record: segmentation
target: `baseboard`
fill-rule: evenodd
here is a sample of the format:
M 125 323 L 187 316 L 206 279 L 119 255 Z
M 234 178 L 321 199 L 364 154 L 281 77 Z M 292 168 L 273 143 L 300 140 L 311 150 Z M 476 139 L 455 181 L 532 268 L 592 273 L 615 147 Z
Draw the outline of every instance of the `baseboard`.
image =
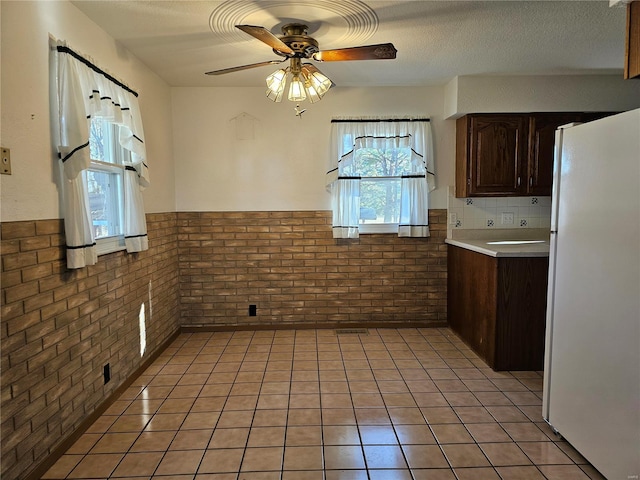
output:
M 379 329 L 390 328 L 394 329 L 415 328 L 445 328 L 449 326 L 446 321 L 429 321 L 425 322 L 400 322 L 396 323 L 386 322 L 353 322 L 349 323 L 345 322 L 321 323 L 316 324 L 302 323 L 278 324 L 248 324 L 226 325 L 185 325 L 181 326 L 181 332 L 186 333 L 211 332 L 248 331 L 254 330 L 258 331 L 273 330 L 294 330 L 317 329 L 359 329 L 363 328 L 372 329 Z

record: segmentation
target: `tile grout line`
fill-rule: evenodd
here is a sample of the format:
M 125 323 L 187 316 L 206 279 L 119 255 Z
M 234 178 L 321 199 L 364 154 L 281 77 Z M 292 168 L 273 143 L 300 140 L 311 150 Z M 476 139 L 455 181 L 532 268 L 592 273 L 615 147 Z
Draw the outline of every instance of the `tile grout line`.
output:
M 460 423 L 471 437 L 474 442 L 473 444 L 478 448 L 494 472 L 498 475 L 498 473 L 485 453 L 468 430 L 463 420 L 460 416 L 444 393 L 436 383 L 436 386 L 447 402 L 447 403 L 456 416 L 460 421 Z M 454 473 L 458 476 L 455 472 L 456 470 L 450 459 L 432 428 L 430 424 L 430 428 L 442 452 Z M 453 373 L 460 382 L 464 384 L 458 375 L 453 370 L 447 362 L 445 357 L 441 355 L 440 351 L 434 348 L 437 354 L 441 359 Z M 459 351 L 458 347 L 448 339 L 446 340 Z M 468 389 L 465 384 L 465 388 Z M 475 397 L 476 396 L 471 393 Z
M 358 433 L 358 437 L 360 441 L 360 451 L 362 456 L 367 477 L 367 479 L 371 480 L 371 475 L 369 469 L 368 463 L 363 442 L 361 427 L 356 410 L 357 409 L 353 401 L 353 396 L 350 387 L 349 379 L 346 366 L 344 362 L 344 353 L 342 349 L 342 344 L 340 344 L 340 350 L 345 371 L 345 375 L 349 388 L 352 408 L 356 425 L 356 429 Z M 362 339 L 358 333 L 358 342 L 362 347 Z M 371 374 L 375 382 L 375 378 L 371 369 L 369 362 L 367 361 Z M 364 354 L 366 359 L 366 353 L 364 353 L 364 348 L 362 348 Z M 376 386 L 377 388 L 377 381 Z
M 398 442 L 398 447 L 401 453 L 410 475 L 413 478 L 415 478 L 408 458 L 404 450 L 396 429 L 396 425 L 391 417 L 389 410 L 389 406 L 387 406 L 381 391 L 382 398 L 390 421 L 391 427 L 395 437 Z M 411 397 L 417 408 L 417 402 L 415 402 L 415 399 L 409 389 L 405 379 L 402 375 L 397 365 L 396 360 L 388 349 L 383 339 L 383 343 L 385 346 L 385 350 L 389 356 L 399 374 L 402 378 L 402 382 L 405 386 Z M 409 350 L 414 357 L 413 350 L 409 346 L 403 337 L 404 344 L 409 348 Z M 376 383 L 378 387 L 380 391 L 380 387 L 376 379 Z
M 163 461 L 166 457 L 166 455 L 170 450 L 171 445 L 175 440 L 180 430 L 180 428 L 184 423 L 188 417 L 189 414 L 193 408 L 193 404 L 192 404 L 189 411 L 185 416 L 185 417 L 178 428 L 162 457 L 156 466 L 153 473 L 150 478 L 154 477 Z M 211 376 L 214 370 L 218 363 L 220 363 L 220 359 L 223 353 L 221 353 L 218 357 L 214 366 L 211 372 L 208 376 L 206 381 L 200 389 L 199 392 L 194 401 L 194 405 L 196 400 L 200 397 L 200 394 L 204 388 Z M 213 333 L 208 336 L 207 340 L 204 344 L 200 349 L 199 353 L 204 349 L 210 340 L 214 338 L 215 334 Z M 202 462 L 206 453 L 206 447 L 205 447 L 202 458 L 200 460 L 196 469 L 196 473 Z M 210 442 L 215 431 L 215 425 L 210 437 L 207 443 L 207 447 Z M 196 355 L 190 364 L 191 367 L 198 354 Z M 166 397 L 165 401 L 170 397 L 171 391 Z M 189 338 L 193 338 L 195 334 L 190 334 Z M 183 346 L 188 343 L 188 342 L 184 342 Z M 216 420 L 216 426 L 219 420 L 220 419 Z
M 250 438 L 251 430 L 255 417 L 258 405 L 260 394 L 258 394 L 258 398 L 256 400 L 256 404 L 253 410 L 251 422 L 249 426 L 249 430 L 247 434 L 247 439 L 245 440 L 245 444 L 238 468 L 238 473 L 237 471 L 236 477 L 240 476 L 245 457 L 247 452 L 249 439 Z M 251 341 L 255 336 L 255 331 L 253 331 L 245 352 L 243 356 L 243 360 L 241 361 L 237 371 L 226 401 L 221 412 L 221 416 L 232 392 L 241 369 L 247 354 Z M 264 371 L 262 376 L 261 387 L 265 379 L 264 378 L 265 373 Z M 201 465 L 201 463 L 196 471 L 196 475 L 197 475 Z M 215 428 L 212 434 L 212 439 L 215 432 Z M 234 429 L 239 427 L 233 427 Z M 231 338 L 233 338 L 234 334 Z M 265 370 L 266 372 L 266 365 Z M 205 452 L 206 455 L 206 449 Z

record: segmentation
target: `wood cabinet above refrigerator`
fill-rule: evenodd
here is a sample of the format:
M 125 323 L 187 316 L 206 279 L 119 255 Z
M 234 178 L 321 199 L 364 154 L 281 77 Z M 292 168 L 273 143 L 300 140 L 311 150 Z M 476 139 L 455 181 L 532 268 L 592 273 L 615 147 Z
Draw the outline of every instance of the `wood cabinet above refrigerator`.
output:
M 640 79 L 640 1 L 636 0 L 631 2 L 627 6 L 627 16 L 626 35 L 625 54 L 624 79 Z
M 610 115 L 610 113 L 552 112 L 548 113 L 470 114 L 456 120 L 456 197 L 540 196 L 547 196 L 551 194 L 555 132 L 558 126 L 574 122 L 584 122 Z

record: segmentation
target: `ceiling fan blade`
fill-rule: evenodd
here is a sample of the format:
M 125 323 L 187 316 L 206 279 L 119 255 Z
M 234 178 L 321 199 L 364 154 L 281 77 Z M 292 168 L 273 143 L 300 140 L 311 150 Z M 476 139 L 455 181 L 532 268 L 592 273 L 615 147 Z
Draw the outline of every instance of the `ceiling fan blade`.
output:
M 256 38 L 281 53 L 293 55 L 295 52 L 287 45 L 269 31 L 262 26 L 242 25 L 236 25 L 235 27 Z
M 381 44 L 357 47 L 321 51 L 314 54 L 312 59 L 319 61 L 339 61 L 362 60 L 391 59 L 395 59 L 397 51 L 392 43 Z
M 204 73 L 207 75 L 218 75 L 240 71 L 254 68 L 268 65 L 272 65 L 281 63 L 287 60 L 286 58 L 282 60 L 273 60 L 251 64 L 228 68 L 206 72 Z

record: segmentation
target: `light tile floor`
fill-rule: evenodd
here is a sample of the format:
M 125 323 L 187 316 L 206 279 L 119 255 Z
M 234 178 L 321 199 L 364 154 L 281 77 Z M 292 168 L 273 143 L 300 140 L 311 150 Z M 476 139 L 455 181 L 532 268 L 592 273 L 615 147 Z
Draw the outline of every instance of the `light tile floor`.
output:
M 338 334 L 333 330 L 289 330 L 182 334 L 45 474 L 44 479 L 98 479 L 114 478 L 204 480 L 542 480 L 604 479 L 568 444 L 555 436 L 541 418 L 541 372 L 493 372 L 448 329 L 370 329 L 367 334 Z

